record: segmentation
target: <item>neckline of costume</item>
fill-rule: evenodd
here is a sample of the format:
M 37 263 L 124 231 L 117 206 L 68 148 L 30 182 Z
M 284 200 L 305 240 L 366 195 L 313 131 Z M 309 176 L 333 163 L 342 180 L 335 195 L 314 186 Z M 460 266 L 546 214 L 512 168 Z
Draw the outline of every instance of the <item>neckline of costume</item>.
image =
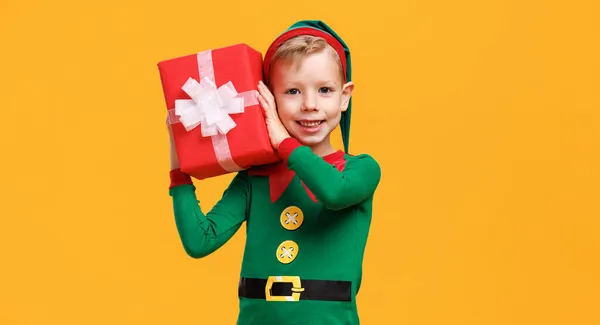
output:
M 321 158 L 329 163 L 333 163 L 344 157 L 345 153 L 343 152 L 345 151 L 340 150 L 333 152 L 333 153 L 322 156 Z

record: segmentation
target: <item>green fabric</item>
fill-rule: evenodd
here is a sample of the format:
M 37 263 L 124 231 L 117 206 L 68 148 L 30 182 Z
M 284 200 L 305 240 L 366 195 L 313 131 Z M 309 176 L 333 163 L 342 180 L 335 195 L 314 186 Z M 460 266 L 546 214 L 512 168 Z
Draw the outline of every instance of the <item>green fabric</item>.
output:
M 192 185 L 180 185 L 170 189 L 177 228 L 185 251 L 191 256 L 197 258 L 210 254 L 226 243 L 246 221 L 246 241 L 240 276 L 252 278 L 265 278 L 275 275 L 289 275 L 307 279 L 352 281 L 352 302 L 301 300 L 297 302 L 272 302 L 261 299 L 251 299 L 240 297 L 238 325 L 292 325 L 296 324 L 329 325 L 360 325 L 355 298 L 361 284 L 363 257 L 371 221 L 373 197 L 380 180 L 381 172 L 378 163 L 369 155 L 346 156 L 346 165 L 342 172 L 315 154 L 307 147 L 302 146 L 295 149 L 289 157 L 288 167 L 297 174 L 279 200 L 273 203 L 269 199 L 269 177 L 250 176 L 247 171 L 238 173 L 224 192 L 223 196 L 210 211 L 204 214 L 200 207 Z M 279 221 L 282 211 L 291 206 L 300 208 L 304 216 L 303 224 L 296 230 L 286 230 Z M 280 263 L 276 256 L 278 246 L 285 240 L 292 240 L 298 244 L 298 256 L 289 264 Z M 319 201 L 315 203 L 310 199 L 300 180 L 304 182 Z
M 195 258 L 203 257 L 215 251 L 224 244 L 238 231 L 245 219 L 247 209 L 246 205 L 250 198 L 247 173 L 243 172 L 236 175 L 222 197 L 208 213 L 204 214 L 200 207 L 195 192 L 195 187 L 190 184 L 175 186 L 169 190 L 173 200 L 173 207 L 176 225 L 184 248 L 187 254 Z
M 346 68 L 347 82 L 352 81 L 351 57 L 349 48 L 343 40 L 332 28 L 322 21 L 318 20 L 303 20 L 295 23 L 288 28 L 286 32 L 297 28 L 306 27 L 317 29 L 325 32 L 331 35 L 338 40 L 344 49 L 346 62 L 347 64 Z M 352 97 L 351 97 L 346 111 L 341 114 L 340 126 L 345 152 L 349 153 L 350 128 L 351 120 Z

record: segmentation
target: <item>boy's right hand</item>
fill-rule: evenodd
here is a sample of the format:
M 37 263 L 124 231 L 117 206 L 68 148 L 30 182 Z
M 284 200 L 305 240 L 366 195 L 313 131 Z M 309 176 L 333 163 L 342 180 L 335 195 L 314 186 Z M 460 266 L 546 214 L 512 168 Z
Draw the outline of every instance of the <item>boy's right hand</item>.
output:
M 168 129 L 170 148 L 170 166 L 171 170 L 177 169 L 180 168 L 179 162 L 177 154 L 173 137 L 171 125 L 169 122 L 169 116 L 167 116 L 166 123 L 167 129 Z
M 290 135 L 282 123 L 278 114 L 274 97 L 266 85 L 261 81 L 259 81 L 258 88 L 259 94 L 258 99 L 265 113 L 265 118 L 270 139 L 273 147 L 277 150 L 282 141 L 290 137 Z

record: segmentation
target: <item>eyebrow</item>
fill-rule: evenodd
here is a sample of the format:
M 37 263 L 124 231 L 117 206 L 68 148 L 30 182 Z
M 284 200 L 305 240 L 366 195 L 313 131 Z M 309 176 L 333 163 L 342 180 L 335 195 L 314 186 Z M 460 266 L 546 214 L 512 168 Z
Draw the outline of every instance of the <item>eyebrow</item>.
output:
M 327 79 L 329 80 L 322 80 L 315 82 L 318 84 L 332 84 L 336 86 L 339 84 L 337 81 Z M 296 80 L 298 81 L 293 81 L 284 83 L 284 87 L 293 87 L 303 82 L 300 80 Z

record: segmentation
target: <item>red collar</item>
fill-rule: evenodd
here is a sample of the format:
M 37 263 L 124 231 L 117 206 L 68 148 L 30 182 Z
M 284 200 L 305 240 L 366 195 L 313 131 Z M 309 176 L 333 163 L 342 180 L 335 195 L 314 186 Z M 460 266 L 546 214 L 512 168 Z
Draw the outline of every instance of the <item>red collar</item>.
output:
M 269 178 L 270 197 L 272 202 L 274 202 L 281 197 L 281 196 L 295 176 L 295 172 L 289 169 L 285 163 L 282 161 L 278 163 L 253 168 L 249 171 L 249 175 L 264 176 L 268 176 Z M 336 167 L 341 172 L 345 166 L 345 153 L 340 150 L 322 157 L 322 159 Z M 301 182 L 306 191 L 307 195 L 316 203 L 318 201 L 314 195 L 303 182 Z

